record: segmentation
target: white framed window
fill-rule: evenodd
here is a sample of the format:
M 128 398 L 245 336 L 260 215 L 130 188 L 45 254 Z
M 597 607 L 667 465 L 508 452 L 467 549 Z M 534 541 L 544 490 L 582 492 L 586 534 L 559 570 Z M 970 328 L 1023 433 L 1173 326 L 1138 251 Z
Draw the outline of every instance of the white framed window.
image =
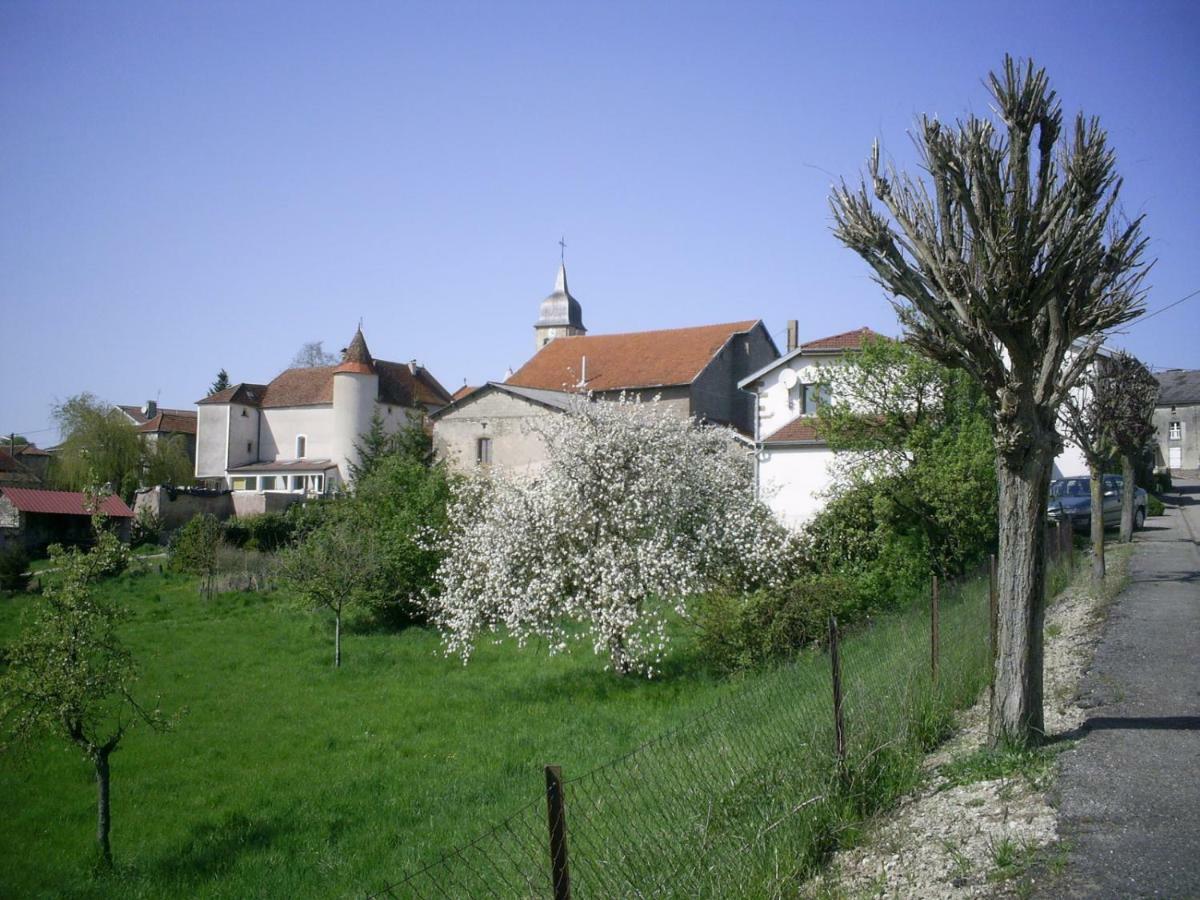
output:
M 257 476 L 239 476 L 232 479 L 232 490 L 237 491 L 253 491 L 257 489 Z
M 305 482 L 306 476 L 302 475 L 292 475 L 290 478 L 290 489 L 293 491 L 303 491 L 305 488 Z
M 1170 440 L 1182 440 L 1182 421 L 1169 421 L 1168 436 Z
M 259 489 L 262 491 L 276 491 L 277 476 L 271 475 L 265 475 L 260 477 L 259 482 Z
M 492 439 L 489 437 L 479 437 L 476 443 L 476 461 L 477 465 L 488 466 L 492 464 Z
M 301 434 L 296 436 L 295 447 L 295 458 L 300 459 L 304 458 L 306 455 L 306 450 L 307 440 L 306 435 Z

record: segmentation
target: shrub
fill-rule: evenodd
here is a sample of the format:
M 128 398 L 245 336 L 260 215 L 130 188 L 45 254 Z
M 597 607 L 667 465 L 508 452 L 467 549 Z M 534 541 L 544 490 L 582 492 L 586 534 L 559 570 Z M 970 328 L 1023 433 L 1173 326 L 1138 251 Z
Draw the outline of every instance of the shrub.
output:
M 0 548 L 0 590 L 17 591 L 25 590 L 28 585 L 30 578 L 28 574 L 30 559 L 23 547 L 15 545 L 8 547 Z
M 214 516 L 207 514 L 196 515 L 174 535 L 169 548 L 171 568 L 176 571 L 203 576 L 201 590 L 210 599 L 214 590 L 214 577 L 217 565 L 217 556 L 222 540 L 222 525 Z
M 1147 509 L 1146 513 L 1148 517 L 1156 516 L 1160 516 L 1164 514 L 1165 510 L 1164 503 L 1156 496 L 1152 494 L 1147 496 Z
M 1172 477 L 1170 470 L 1162 470 L 1154 474 L 1154 493 L 1159 494 L 1164 494 L 1170 492 L 1173 487 Z
M 266 513 L 245 518 L 227 520 L 223 526 L 224 541 L 231 546 L 247 549 L 273 552 L 290 544 L 294 538 L 295 524 L 286 513 Z
M 132 524 L 131 535 L 131 544 L 135 547 L 151 544 L 156 544 L 160 541 L 162 533 L 162 519 L 148 507 L 144 505 L 137 513 Z
M 745 595 L 726 591 L 712 592 L 700 599 L 694 621 L 700 633 L 699 643 L 702 654 L 716 668 L 726 671 L 754 668 L 786 657 L 806 646 L 824 642 L 830 616 L 836 616 L 840 626 L 861 619 L 871 610 L 863 601 L 863 593 L 852 580 L 839 576 L 817 575 L 800 578 L 783 587 L 765 588 Z

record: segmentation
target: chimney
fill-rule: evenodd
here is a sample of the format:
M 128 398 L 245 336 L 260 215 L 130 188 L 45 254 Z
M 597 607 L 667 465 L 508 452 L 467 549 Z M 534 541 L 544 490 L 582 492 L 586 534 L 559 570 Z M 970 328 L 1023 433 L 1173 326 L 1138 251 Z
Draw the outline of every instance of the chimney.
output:
M 143 408 L 143 415 L 148 419 L 153 419 L 157 414 L 157 404 L 155 400 L 147 400 L 145 405 Z
M 787 352 L 793 351 L 799 346 L 798 341 L 798 320 L 788 320 L 787 325 Z
M 412 375 L 416 375 L 419 367 L 418 362 L 414 359 L 407 364 Z

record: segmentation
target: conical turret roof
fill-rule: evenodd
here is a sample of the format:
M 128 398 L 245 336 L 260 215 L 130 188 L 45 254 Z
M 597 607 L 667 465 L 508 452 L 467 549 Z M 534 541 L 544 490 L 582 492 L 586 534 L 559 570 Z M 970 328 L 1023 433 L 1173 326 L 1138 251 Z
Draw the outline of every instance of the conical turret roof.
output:
M 360 327 L 359 327 L 349 345 L 342 352 L 342 362 L 334 369 L 334 373 L 347 372 L 361 374 L 375 374 L 375 365 Z

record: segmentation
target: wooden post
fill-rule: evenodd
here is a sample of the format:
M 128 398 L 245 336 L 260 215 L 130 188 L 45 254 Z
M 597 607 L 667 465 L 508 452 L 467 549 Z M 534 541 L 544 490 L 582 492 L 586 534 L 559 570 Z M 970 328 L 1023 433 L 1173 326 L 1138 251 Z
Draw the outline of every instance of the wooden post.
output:
M 829 641 L 832 677 L 833 703 L 835 738 L 835 756 L 839 773 L 844 776 L 846 753 L 841 674 L 838 639 L 838 630 L 836 619 L 831 615 L 829 622 Z
M 997 632 L 998 626 L 998 575 L 996 555 L 992 553 L 989 557 L 989 625 L 988 629 L 989 637 L 989 696 L 994 687 L 995 666 L 998 642 Z
M 545 769 L 548 818 L 553 894 L 554 900 L 570 900 L 571 892 L 568 860 L 567 835 L 562 775 L 560 766 L 548 765 Z
M 939 628 L 939 582 L 938 577 L 935 573 L 932 577 L 931 590 L 931 671 L 932 681 L 936 685 L 939 675 L 939 643 L 940 639 Z

